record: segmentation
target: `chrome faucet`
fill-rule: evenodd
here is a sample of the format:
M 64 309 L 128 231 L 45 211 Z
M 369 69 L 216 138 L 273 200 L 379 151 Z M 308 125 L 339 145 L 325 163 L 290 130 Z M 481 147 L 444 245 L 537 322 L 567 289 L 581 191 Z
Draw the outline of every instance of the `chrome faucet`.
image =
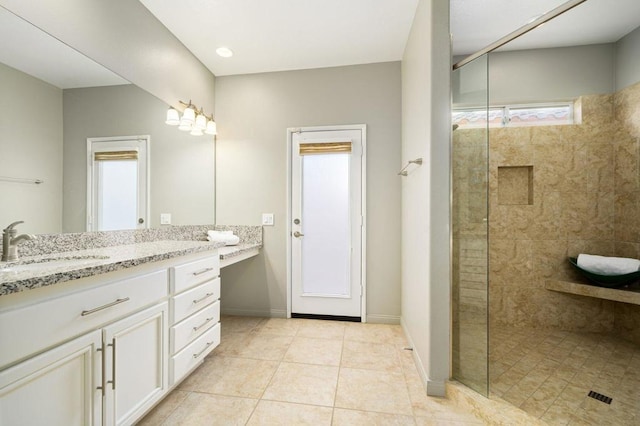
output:
M 21 221 L 18 221 L 11 224 L 3 230 L 3 244 L 2 261 L 15 261 L 19 259 L 17 248 L 18 245 L 24 241 L 35 239 L 36 237 L 30 234 L 23 234 L 16 237 L 17 231 L 14 227 L 25 222 Z

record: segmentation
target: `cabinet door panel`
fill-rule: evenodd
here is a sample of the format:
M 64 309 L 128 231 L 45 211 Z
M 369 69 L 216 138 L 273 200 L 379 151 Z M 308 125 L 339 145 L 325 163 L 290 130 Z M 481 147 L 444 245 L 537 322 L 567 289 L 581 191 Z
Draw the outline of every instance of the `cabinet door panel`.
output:
M 0 425 L 46 425 L 50 426 L 95 425 L 101 424 L 102 393 L 98 388 L 101 384 L 101 356 L 98 350 L 101 346 L 101 332 L 95 331 L 21 363 L 0 373 Z
M 168 384 L 168 304 L 165 302 L 113 324 L 104 329 L 104 338 L 107 346 L 106 355 L 106 372 L 107 392 L 105 414 L 105 424 L 130 424 L 163 396 Z

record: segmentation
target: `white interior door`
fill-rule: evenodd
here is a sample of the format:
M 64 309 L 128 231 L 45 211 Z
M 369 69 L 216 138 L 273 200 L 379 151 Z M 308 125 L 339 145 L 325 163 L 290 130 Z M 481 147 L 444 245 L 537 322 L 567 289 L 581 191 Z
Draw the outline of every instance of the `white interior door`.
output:
M 137 137 L 99 138 L 90 138 L 86 141 L 88 145 L 87 220 L 87 231 L 102 231 L 132 229 L 140 229 L 148 227 L 148 136 Z
M 291 314 L 344 316 L 358 318 L 362 316 L 363 215 L 363 185 L 364 157 L 363 130 L 359 129 L 343 130 L 303 130 L 292 135 L 291 172 Z

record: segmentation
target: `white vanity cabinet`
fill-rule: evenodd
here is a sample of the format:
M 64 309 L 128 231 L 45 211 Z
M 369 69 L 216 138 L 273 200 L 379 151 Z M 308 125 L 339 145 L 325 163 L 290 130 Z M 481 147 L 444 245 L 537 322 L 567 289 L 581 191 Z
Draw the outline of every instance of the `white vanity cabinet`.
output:
M 193 254 L 84 278 L 57 285 L 0 297 L 0 425 L 130 425 L 136 422 L 204 359 L 220 343 L 220 297 L 219 258 L 216 250 L 205 253 Z
M 165 268 L 150 272 L 132 271 L 133 277 L 115 279 L 112 275 L 106 274 L 84 279 L 81 286 L 52 297 L 40 297 L 36 291 L 33 300 L 27 299 L 14 309 L 7 308 L 0 312 L 0 358 L 2 362 L 0 372 L 0 425 L 117 425 L 132 424 L 149 408 L 162 398 L 168 389 L 168 274 Z
M 171 357 L 170 368 L 170 385 L 176 384 L 203 361 L 204 357 L 212 351 L 220 342 L 220 265 L 219 256 L 217 255 L 176 266 L 170 269 L 171 307 L 172 312 L 170 334 Z

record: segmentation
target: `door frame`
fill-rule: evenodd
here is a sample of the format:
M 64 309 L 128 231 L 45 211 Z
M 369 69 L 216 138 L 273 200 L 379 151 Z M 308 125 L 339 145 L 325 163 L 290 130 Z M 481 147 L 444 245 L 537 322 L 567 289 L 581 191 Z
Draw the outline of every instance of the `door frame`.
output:
M 150 135 L 134 135 L 132 136 L 96 137 L 91 137 L 86 139 L 87 152 L 86 155 L 87 161 L 86 165 L 87 175 L 86 200 L 85 204 L 86 208 L 85 226 L 86 232 L 91 232 L 91 217 L 93 213 L 92 199 L 93 193 L 93 160 L 91 152 L 93 142 L 113 142 L 133 140 L 144 140 L 146 143 L 146 171 L 145 175 L 146 183 L 145 193 L 146 199 L 145 218 L 145 225 L 144 229 L 149 229 L 151 217 L 150 214 L 150 183 L 150 171 L 151 167 L 150 162 L 150 152 L 151 148 L 150 139 Z
M 361 144 L 362 148 L 361 167 L 361 205 L 362 209 L 361 244 L 361 287 L 362 291 L 361 298 L 361 322 L 366 323 L 366 307 L 367 293 L 366 266 L 367 262 L 366 251 L 366 235 L 367 225 L 366 202 L 366 179 L 367 175 L 366 170 L 367 161 L 366 152 L 366 124 L 352 125 L 317 126 L 307 127 L 287 128 L 287 142 L 286 146 L 287 154 L 287 172 L 286 229 L 287 241 L 286 245 L 287 259 L 287 282 L 286 291 L 287 303 L 286 318 L 291 318 L 292 310 L 292 246 L 291 242 L 292 228 L 292 165 L 292 157 L 293 133 L 310 132 L 352 130 L 357 130 L 361 131 Z

